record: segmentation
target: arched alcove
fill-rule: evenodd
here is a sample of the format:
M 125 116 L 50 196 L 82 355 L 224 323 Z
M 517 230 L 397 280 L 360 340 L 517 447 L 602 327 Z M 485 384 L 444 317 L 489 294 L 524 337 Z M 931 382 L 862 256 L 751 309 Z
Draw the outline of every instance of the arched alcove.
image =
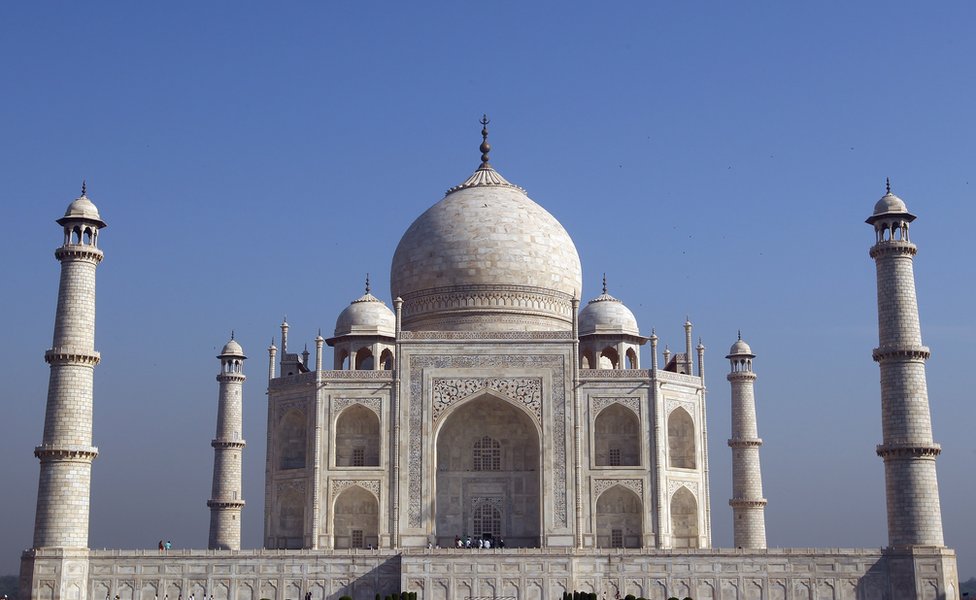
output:
M 497 534 L 505 540 L 507 547 L 538 547 L 540 538 L 541 503 L 540 498 L 540 439 L 536 425 L 526 412 L 505 400 L 486 393 L 459 406 L 445 416 L 437 434 L 436 459 L 436 533 L 438 543 L 446 547 L 452 544 L 455 536 L 496 534 L 493 527 L 481 531 L 475 530 L 497 521 Z M 490 506 L 499 512 L 489 514 L 483 506 Z
M 637 415 L 631 410 L 615 402 L 602 410 L 597 416 L 594 423 L 594 441 L 596 449 L 595 466 L 636 466 L 640 464 L 640 450 L 639 423 Z
M 335 500 L 332 531 L 334 547 L 338 549 L 378 547 L 379 515 L 378 503 L 376 498 L 372 493 L 357 485 L 344 490 Z
M 668 434 L 669 466 L 673 468 L 696 469 L 696 450 L 695 427 L 693 419 L 687 411 L 679 407 L 672 411 L 668 418 Z
M 698 506 L 695 497 L 685 486 L 678 488 L 672 497 L 670 507 L 672 527 L 673 548 L 698 548 Z
M 293 469 L 304 468 L 306 463 L 307 440 L 306 431 L 306 419 L 304 413 L 297 410 L 289 410 L 280 421 L 277 433 L 277 447 L 278 465 L 280 469 Z
M 606 548 L 641 548 L 643 504 L 639 496 L 631 490 L 619 485 L 615 485 L 604 491 L 599 497 L 596 504 L 596 525 L 597 547 Z
M 626 352 L 626 369 L 635 369 L 639 368 L 639 363 L 638 356 L 634 348 L 628 348 Z
M 612 347 L 608 346 L 601 351 L 597 368 L 600 369 L 616 369 L 619 364 L 619 356 L 616 350 Z
M 278 498 L 277 523 L 275 530 L 277 534 L 276 546 L 279 548 L 294 549 L 303 547 L 304 541 L 305 497 L 301 492 L 296 490 L 287 492 Z
M 389 349 L 384 349 L 380 356 L 380 362 L 382 366 L 383 370 L 393 370 L 393 352 Z
M 372 370 L 374 367 L 374 357 L 372 351 L 367 347 L 363 347 L 356 352 L 355 365 L 355 370 Z
M 355 404 L 342 411 L 336 421 L 335 436 L 335 454 L 336 466 L 359 467 L 380 466 L 380 426 L 379 419 L 375 412 L 360 404 Z

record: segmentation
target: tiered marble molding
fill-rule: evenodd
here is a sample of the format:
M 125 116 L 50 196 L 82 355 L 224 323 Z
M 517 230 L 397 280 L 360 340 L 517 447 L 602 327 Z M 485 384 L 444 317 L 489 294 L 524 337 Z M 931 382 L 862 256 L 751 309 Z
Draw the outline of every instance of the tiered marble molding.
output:
M 873 357 L 880 365 L 883 443 L 877 447 L 877 453 L 884 460 L 889 544 L 894 547 L 913 545 L 943 546 L 944 541 L 935 461 L 941 447 L 933 441 L 926 381 L 925 363 L 931 352 L 922 344 L 912 261 L 918 249 L 908 238 L 908 225 L 915 217 L 908 212 L 903 202 L 889 192 L 876 206 L 875 214 L 867 222 L 875 227 L 876 243 L 869 251 L 876 263 L 879 334 L 879 345 L 873 352 Z

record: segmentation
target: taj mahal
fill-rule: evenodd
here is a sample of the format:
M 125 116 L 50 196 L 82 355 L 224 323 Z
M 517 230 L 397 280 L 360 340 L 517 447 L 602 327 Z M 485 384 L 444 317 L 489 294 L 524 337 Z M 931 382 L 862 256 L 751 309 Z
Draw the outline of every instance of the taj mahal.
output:
M 677 347 L 662 346 L 653 330 L 642 332 L 632 311 L 607 288 L 594 299 L 582 300 L 582 265 L 572 238 L 555 218 L 491 165 L 487 118 L 482 120 L 481 162 L 476 171 L 408 225 L 391 260 L 389 304 L 371 294 L 370 285 L 338 315 L 331 337 L 314 336 L 314 352 L 297 350 L 287 320 L 276 327 L 263 372 L 232 337 L 220 351 L 208 549 L 178 551 L 89 549 L 90 472 L 98 451 L 93 444 L 93 374 L 101 358 L 95 347 L 95 282 L 105 221 L 84 189 L 59 220 L 61 274 L 52 346 L 43 356 L 51 370 L 42 441 L 34 451 L 40 467 L 33 545 L 21 558 L 21 597 L 36 600 L 333 600 L 345 595 L 361 600 L 408 590 L 430 600 L 481 598 L 554 599 L 578 589 L 609 598 L 634 596 L 704 600 L 882 600 L 959 598 L 955 553 L 944 545 L 936 471 L 940 446 L 933 441 L 924 368 L 930 352 L 921 340 L 909 229 L 916 217 L 889 187 L 868 215 L 870 256 L 876 264 L 879 342 L 872 354 L 880 369 L 883 438 L 876 449 L 884 467 L 888 544 L 872 549 L 767 549 L 760 456 L 762 443 L 753 387 L 761 364 L 740 334 L 725 356 L 729 391 L 709 390 L 711 397 L 730 398 L 732 423 L 727 449 L 732 455 L 732 490 L 710 490 L 706 407 L 705 348 L 688 319 Z M 243 498 L 241 480 L 243 462 L 254 463 L 242 435 L 242 403 L 257 402 L 267 387 L 267 447 L 264 498 Z M 244 507 L 264 513 L 263 548 L 241 549 L 241 516 Z M 714 548 L 711 533 L 712 518 L 733 519 L 734 547 Z M 473 540 L 488 551 L 457 549 Z M 731 508 L 713 512 L 713 495 Z

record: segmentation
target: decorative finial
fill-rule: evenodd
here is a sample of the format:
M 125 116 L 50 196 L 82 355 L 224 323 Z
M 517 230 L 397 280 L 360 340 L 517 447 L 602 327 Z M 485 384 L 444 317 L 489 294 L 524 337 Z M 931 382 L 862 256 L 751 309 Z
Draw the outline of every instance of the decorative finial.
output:
M 231 340 L 234 340 L 235 338 L 235 332 L 232 328 L 231 336 Z
M 83 181 L 81 191 L 81 196 L 84 197 L 86 196 L 86 180 L 83 179 Z
M 321 328 L 318 328 L 318 334 L 317 332 L 318 337 L 321 337 Z
M 890 180 L 887 176 L 886 179 L 886 192 L 887 194 L 891 194 L 891 189 Z
M 656 331 L 654 327 L 652 327 L 652 333 L 651 331 L 652 336 L 656 336 Z
M 366 273 L 365 288 L 365 292 L 368 296 L 369 295 L 371 290 L 370 284 L 369 273 Z
M 606 295 L 607 293 L 607 281 L 605 272 L 604 271 L 602 284 L 603 294 Z
M 739 329 L 738 332 L 738 340 L 742 341 L 741 330 L 742 329 Z
M 482 164 L 483 167 L 489 167 L 489 157 L 488 155 L 491 149 L 490 145 L 487 141 L 488 134 L 487 125 L 491 122 L 484 113 L 480 123 L 483 125 L 482 132 L 483 141 L 480 147 Z

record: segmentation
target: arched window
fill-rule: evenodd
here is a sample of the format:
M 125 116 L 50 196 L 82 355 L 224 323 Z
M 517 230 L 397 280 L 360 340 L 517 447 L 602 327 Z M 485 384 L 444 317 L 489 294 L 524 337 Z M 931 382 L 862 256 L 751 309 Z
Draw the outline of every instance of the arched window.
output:
M 580 358 L 580 364 L 581 362 L 580 368 L 585 369 L 590 369 L 592 363 L 589 352 L 582 352 Z
M 380 466 L 380 426 L 379 419 L 375 412 L 360 404 L 355 404 L 342 411 L 336 422 L 335 446 L 336 466 Z
M 640 446 L 638 417 L 634 412 L 618 403 L 614 403 L 602 410 L 597 416 L 594 423 L 594 440 L 596 448 L 595 466 L 636 466 L 640 464 Z
M 682 408 L 676 408 L 670 415 L 668 419 L 668 432 L 669 466 L 673 468 L 696 469 L 696 445 L 694 421 L 687 411 Z
M 501 536 L 501 512 L 491 504 L 483 503 L 474 508 L 472 528 L 475 536 L 493 539 L 497 538 Z
M 475 442 L 473 449 L 473 470 L 478 471 L 497 471 L 501 470 L 500 459 L 500 443 L 487 435 Z
M 296 410 L 291 410 L 282 419 L 278 429 L 278 438 L 277 443 L 280 469 L 291 469 L 304 468 L 306 463 L 306 420 L 304 414 Z

